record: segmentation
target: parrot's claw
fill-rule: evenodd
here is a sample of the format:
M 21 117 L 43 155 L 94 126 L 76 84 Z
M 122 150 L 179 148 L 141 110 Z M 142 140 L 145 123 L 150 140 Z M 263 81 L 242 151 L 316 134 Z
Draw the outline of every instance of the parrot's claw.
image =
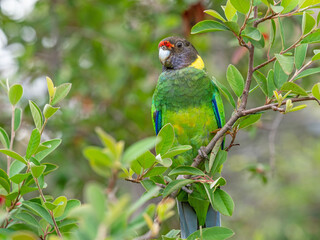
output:
M 198 151 L 198 153 L 202 158 L 207 159 L 208 159 L 208 156 L 205 151 L 205 147 L 203 146 L 202 145 Z

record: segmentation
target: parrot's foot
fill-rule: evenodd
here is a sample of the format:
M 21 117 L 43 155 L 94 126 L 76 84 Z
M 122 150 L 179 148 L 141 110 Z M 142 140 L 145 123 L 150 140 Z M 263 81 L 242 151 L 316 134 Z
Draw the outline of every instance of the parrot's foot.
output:
M 202 158 L 207 159 L 208 159 L 208 156 L 205 151 L 205 147 L 203 146 L 202 145 L 198 151 L 198 153 Z

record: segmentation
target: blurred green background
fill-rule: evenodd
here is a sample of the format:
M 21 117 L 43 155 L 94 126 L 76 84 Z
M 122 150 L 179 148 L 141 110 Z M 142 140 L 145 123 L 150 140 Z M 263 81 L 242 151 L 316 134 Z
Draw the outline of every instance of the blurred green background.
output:
M 22 106 L 27 111 L 22 128 L 18 133 L 17 139 L 22 143 L 20 149 L 25 148 L 28 140 L 27 135 L 34 127 L 26 101 L 32 99 L 42 106 L 47 98 L 45 75 L 51 77 L 56 85 L 66 82 L 72 82 L 73 86 L 68 98 L 62 102 L 63 108 L 48 125 L 43 138 L 51 138 L 62 136 L 63 142 L 58 151 L 49 157 L 51 161 L 58 164 L 61 168 L 48 180 L 48 191 L 55 195 L 64 194 L 69 198 L 81 198 L 84 185 L 89 181 L 106 181 L 94 174 L 82 154 L 83 146 L 99 144 L 93 128 L 99 126 L 119 140 L 124 139 L 127 146 L 145 137 L 154 135 L 150 112 L 151 98 L 161 67 L 158 58 L 157 46 L 160 40 L 171 35 L 178 35 L 186 37 L 195 45 L 206 64 L 208 72 L 224 83 L 227 64 L 234 63 L 245 76 L 247 55 L 239 46 L 230 33 L 215 33 L 189 36 L 190 29 L 197 22 L 210 17 L 204 15 L 203 10 L 210 8 L 221 12 L 221 7 L 226 1 L 172 0 L 90 0 L 86 1 L 72 0 L 53 0 L 49 1 L 25 0 L 1 0 L 0 5 L 0 73 L 1 79 L 9 78 L 11 83 L 18 82 L 24 86 L 25 90 Z M 223 224 L 234 230 L 236 234 L 233 239 L 245 240 L 250 239 L 258 240 L 275 239 L 305 240 L 320 239 L 320 192 L 318 184 L 320 177 L 320 109 L 315 103 L 309 103 L 307 109 L 286 115 L 280 122 L 279 128 L 272 130 L 275 134 L 274 141 L 270 137 L 270 131 L 278 113 L 266 113 L 258 126 L 240 134 L 236 142 L 242 144 L 231 149 L 228 161 L 225 165 L 223 176 L 229 181 L 225 188 L 234 199 L 236 207 L 234 217 L 223 217 Z M 298 23 L 302 21 L 300 15 L 285 20 L 285 32 L 288 45 L 299 37 L 300 32 Z M 0 126 L 6 128 L 10 125 L 10 109 L 3 90 L 0 99 Z M 131 192 L 134 199 L 144 192 L 140 186 L 120 181 L 119 186 L 121 192 Z M 249 107 L 264 104 L 264 98 L 258 89 L 249 100 Z M 179 228 L 178 220 L 175 215 L 164 227 L 164 233 L 171 227 Z M 262 62 L 266 57 L 266 52 L 257 50 L 255 63 Z M 310 87 L 319 76 L 314 75 L 303 80 L 303 84 Z M 261 29 L 268 41 L 269 27 L 268 23 L 261 25 Z M 270 160 L 276 164 L 272 175 L 269 170 Z M 227 119 L 233 110 L 226 102 Z M 270 53 L 277 52 L 281 48 L 280 43 Z M 269 152 L 274 143 L 275 154 Z M 268 176 L 268 183 L 264 184 L 262 180 Z M 3 169 L 6 161 L 1 161 L 0 165 Z

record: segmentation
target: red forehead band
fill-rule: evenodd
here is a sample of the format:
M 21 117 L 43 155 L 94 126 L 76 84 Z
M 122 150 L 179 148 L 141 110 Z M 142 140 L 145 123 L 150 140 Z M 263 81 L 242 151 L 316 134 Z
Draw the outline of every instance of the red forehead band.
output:
M 168 41 L 161 41 L 159 44 L 158 48 L 163 47 L 161 46 L 165 46 L 170 49 L 171 48 L 175 45 L 172 44 Z

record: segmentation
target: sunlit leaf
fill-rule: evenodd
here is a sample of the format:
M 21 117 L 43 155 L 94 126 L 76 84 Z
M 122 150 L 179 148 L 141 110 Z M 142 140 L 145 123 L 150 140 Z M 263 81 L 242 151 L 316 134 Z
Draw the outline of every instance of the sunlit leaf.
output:
M 3 146 L 4 147 L 8 149 L 10 148 L 10 144 L 9 137 L 6 131 L 1 127 L 0 128 L 0 140 Z
M 21 85 L 19 84 L 15 84 L 11 86 L 9 90 L 9 94 L 8 92 L 10 102 L 12 105 L 16 105 L 18 103 L 21 98 L 23 94 L 23 89 Z
M 213 16 L 213 17 L 218 19 L 224 22 L 226 21 L 217 11 L 211 9 L 203 11 L 209 15 Z
M 66 207 L 67 203 L 67 198 L 64 196 L 59 196 L 61 197 L 56 198 L 53 203 L 53 204 L 57 206 L 53 211 L 53 214 L 55 218 L 62 216 Z
M 312 16 L 305 12 L 303 13 L 302 24 L 302 31 L 303 35 L 305 35 L 310 32 L 313 28 L 315 24 L 315 20 Z
M 247 14 L 250 8 L 250 0 L 230 0 L 231 2 L 231 3 L 236 10 L 244 14 Z
M 29 99 L 29 104 L 32 115 L 36 128 L 37 128 L 40 132 L 43 124 L 43 117 L 40 109 L 37 105 L 37 104 L 30 100 Z
M 312 91 L 312 95 L 319 100 L 320 100 L 320 83 L 317 83 L 313 86 Z
M 224 9 L 225 15 L 228 20 L 228 21 L 232 21 L 234 17 L 235 16 L 237 11 L 233 6 L 230 1 L 231 0 L 228 0 Z
M 6 155 L 19 161 L 25 164 L 27 164 L 27 162 L 22 156 L 15 152 L 11 150 L 5 149 L 0 149 L 0 152 Z
M 60 86 L 56 87 L 54 96 L 51 103 L 52 106 L 55 105 L 66 97 L 70 90 L 72 85 L 71 83 L 66 83 L 62 84 Z

